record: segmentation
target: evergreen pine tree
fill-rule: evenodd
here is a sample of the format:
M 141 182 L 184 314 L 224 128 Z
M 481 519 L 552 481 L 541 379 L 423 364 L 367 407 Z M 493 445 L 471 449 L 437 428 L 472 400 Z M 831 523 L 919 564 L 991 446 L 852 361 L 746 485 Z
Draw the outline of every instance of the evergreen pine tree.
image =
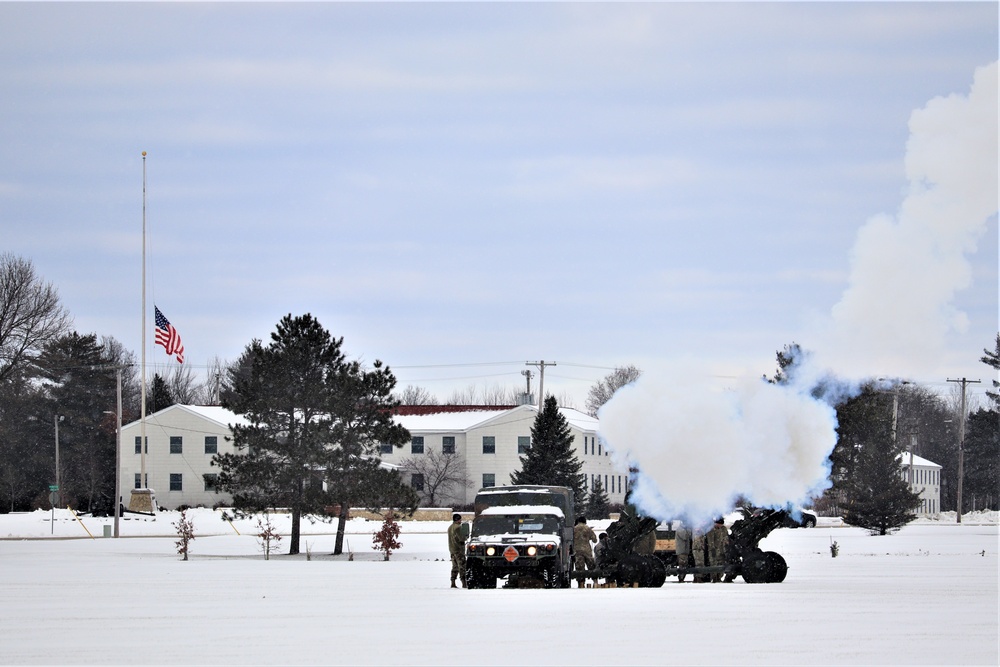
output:
M 302 514 L 321 514 L 328 505 L 341 501 L 336 492 L 345 486 L 343 476 L 356 477 L 358 462 L 370 460 L 377 468 L 376 449 L 379 443 L 400 446 L 410 438 L 408 431 L 393 420 L 392 411 L 397 404 L 391 397 L 396 377 L 377 360 L 372 370 L 363 369 L 358 362 L 347 362 L 341 350 L 343 338 L 334 338 L 310 314 L 297 317 L 287 316 L 280 321 L 268 347 L 256 339 L 248 345 L 239 361 L 230 369 L 227 385 L 222 394 L 222 405 L 245 418 L 246 423 L 232 426 L 235 453 L 216 454 L 212 463 L 220 468 L 218 487 L 232 494 L 234 508 L 241 513 L 259 513 L 270 507 L 289 507 L 292 520 L 288 554 L 299 554 Z M 347 505 L 343 502 L 336 549 L 340 552 Z M 329 492 L 323 489 L 323 477 L 339 478 Z
M 909 490 L 908 482 L 903 478 L 900 455 L 901 447 L 893 440 L 891 408 L 880 405 L 879 396 L 873 392 L 867 392 L 852 400 L 864 402 L 864 409 L 854 413 L 867 413 L 867 419 L 840 425 L 840 440 L 850 431 L 856 452 L 850 474 L 844 484 L 847 497 L 845 519 L 847 523 L 867 529 L 872 535 L 885 535 L 895 531 L 916 517 L 912 511 L 919 505 L 919 496 Z
M 116 382 L 114 373 L 105 367 L 111 360 L 95 334 L 83 335 L 73 332 L 60 337 L 47 346 L 36 363 L 47 383 L 45 389 L 50 403 L 37 418 L 51 429 L 53 416 L 62 417 L 59 428 L 61 499 L 64 504 L 89 511 L 110 512 L 114 506 L 115 419 L 104 411 L 115 411 Z
M 599 476 L 595 481 L 594 486 L 589 495 L 586 508 L 586 517 L 591 520 L 607 519 L 610 515 L 610 503 Z
M 555 397 L 549 396 L 545 400 L 543 409 L 537 416 L 531 430 L 531 447 L 520 459 L 522 469 L 511 474 L 511 483 L 522 485 L 556 485 L 571 488 L 574 492 L 575 503 L 581 507 L 585 497 L 585 479 L 581 473 L 582 463 L 577 457 L 573 449 L 573 439 L 568 422 L 559 410 Z
M 177 403 L 172 393 L 169 386 L 164 378 L 158 374 L 154 374 L 153 379 L 148 389 L 146 399 L 146 408 L 147 414 L 152 414 Z

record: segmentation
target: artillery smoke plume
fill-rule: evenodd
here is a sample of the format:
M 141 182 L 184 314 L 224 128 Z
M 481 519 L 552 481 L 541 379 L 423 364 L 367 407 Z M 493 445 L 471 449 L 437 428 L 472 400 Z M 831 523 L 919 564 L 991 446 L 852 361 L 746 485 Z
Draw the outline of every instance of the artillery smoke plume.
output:
M 889 375 L 899 377 L 920 373 L 922 360 L 941 357 L 949 334 L 963 329 L 967 318 L 952 305 L 954 294 L 972 282 L 967 258 L 997 211 L 997 62 L 976 71 L 970 94 L 935 98 L 911 115 L 905 166 L 910 188 L 896 216 L 874 216 L 859 232 L 852 253 L 848 287 L 825 321 L 816 323 L 810 340 L 818 355 L 797 359 L 791 383 L 773 386 L 756 377 L 743 378 L 722 389 L 707 377 L 704 366 L 689 360 L 659 369 L 648 369 L 638 381 L 619 390 L 599 412 L 602 437 L 621 466 L 635 467 L 632 500 L 647 514 L 662 519 L 682 516 L 697 524 L 729 510 L 738 495 L 762 507 L 806 502 L 829 486 L 828 456 L 836 441 L 835 405 L 856 391 L 862 377 Z M 841 392 L 814 397 L 813 390 L 821 386 Z
M 935 98 L 911 115 L 905 162 L 909 190 L 896 216 L 874 216 L 859 232 L 852 253 L 848 286 L 826 322 L 821 322 L 808 337 L 822 364 L 848 376 L 874 375 L 913 376 L 932 371 L 930 364 L 944 357 L 949 334 L 967 329 L 968 317 L 953 306 L 954 295 L 971 284 L 972 274 L 967 255 L 974 251 L 998 205 L 998 69 L 997 62 L 977 70 L 969 94 Z

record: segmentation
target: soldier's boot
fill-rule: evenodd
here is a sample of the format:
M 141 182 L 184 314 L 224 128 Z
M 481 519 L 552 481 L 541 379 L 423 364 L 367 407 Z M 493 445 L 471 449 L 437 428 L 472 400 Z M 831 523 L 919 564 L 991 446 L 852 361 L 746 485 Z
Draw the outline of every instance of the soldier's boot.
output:
M 451 580 L 451 588 L 457 588 L 456 581 L 455 577 L 454 579 L 453 577 Z
M 466 577 L 463 576 L 461 579 L 461 587 L 463 588 L 467 588 L 467 584 Z

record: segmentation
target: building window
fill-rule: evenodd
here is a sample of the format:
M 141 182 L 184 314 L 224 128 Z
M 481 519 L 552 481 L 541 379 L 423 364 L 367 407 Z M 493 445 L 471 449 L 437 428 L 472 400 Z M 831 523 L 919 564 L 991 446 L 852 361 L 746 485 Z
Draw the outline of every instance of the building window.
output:
M 217 454 L 218 436 L 205 436 L 205 454 Z
M 182 454 L 182 436 L 170 436 L 169 442 L 170 450 L 170 454 Z
M 602 455 L 602 443 L 598 441 L 597 448 L 597 453 L 599 456 Z
M 442 436 L 442 454 L 453 454 L 456 452 L 455 443 L 455 436 Z
M 411 454 L 424 454 L 424 436 L 413 436 L 411 442 Z
M 416 491 L 421 493 L 424 489 L 424 474 L 415 473 L 411 475 L 411 487 Z
M 518 454 L 526 454 L 530 448 L 530 436 L 518 436 Z
M 380 446 L 380 454 L 393 454 L 393 444 L 381 443 Z
M 218 479 L 218 474 L 204 474 L 204 491 L 215 491 L 217 487 Z
M 483 482 L 482 484 L 483 488 L 491 487 L 495 487 L 495 474 L 491 473 L 484 473 L 482 478 Z
M 171 473 L 169 476 L 169 491 L 183 491 L 182 480 L 182 474 L 178 473 Z
M 495 436 L 483 436 L 483 454 L 495 454 L 496 449 L 495 446 Z
M 140 442 L 141 440 L 141 436 L 135 436 L 135 454 L 141 454 L 141 446 Z M 148 455 L 148 435 L 146 438 L 146 452 Z
M 144 488 L 141 483 L 140 477 L 140 473 L 135 473 L 134 478 L 134 488 L 139 489 Z M 148 472 L 146 478 L 147 488 L 148 486 Z

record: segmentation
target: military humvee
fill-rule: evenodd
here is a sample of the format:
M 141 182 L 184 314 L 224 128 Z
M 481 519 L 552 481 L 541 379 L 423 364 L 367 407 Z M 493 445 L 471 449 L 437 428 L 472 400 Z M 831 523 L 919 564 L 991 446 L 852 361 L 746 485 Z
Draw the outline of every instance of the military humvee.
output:
M 529 579 L 535 584 L 550 588 L 568 588 L 570 584 L 573 558 L 573 491 L 565 487 L 518 485 L 482 488 L 475 498 L 471 537 L 467 545 L 467 584 L 469 588 L 495 588 L 500 579 L 506 578 L 509 585 L 517 585 L 520 580 Z

